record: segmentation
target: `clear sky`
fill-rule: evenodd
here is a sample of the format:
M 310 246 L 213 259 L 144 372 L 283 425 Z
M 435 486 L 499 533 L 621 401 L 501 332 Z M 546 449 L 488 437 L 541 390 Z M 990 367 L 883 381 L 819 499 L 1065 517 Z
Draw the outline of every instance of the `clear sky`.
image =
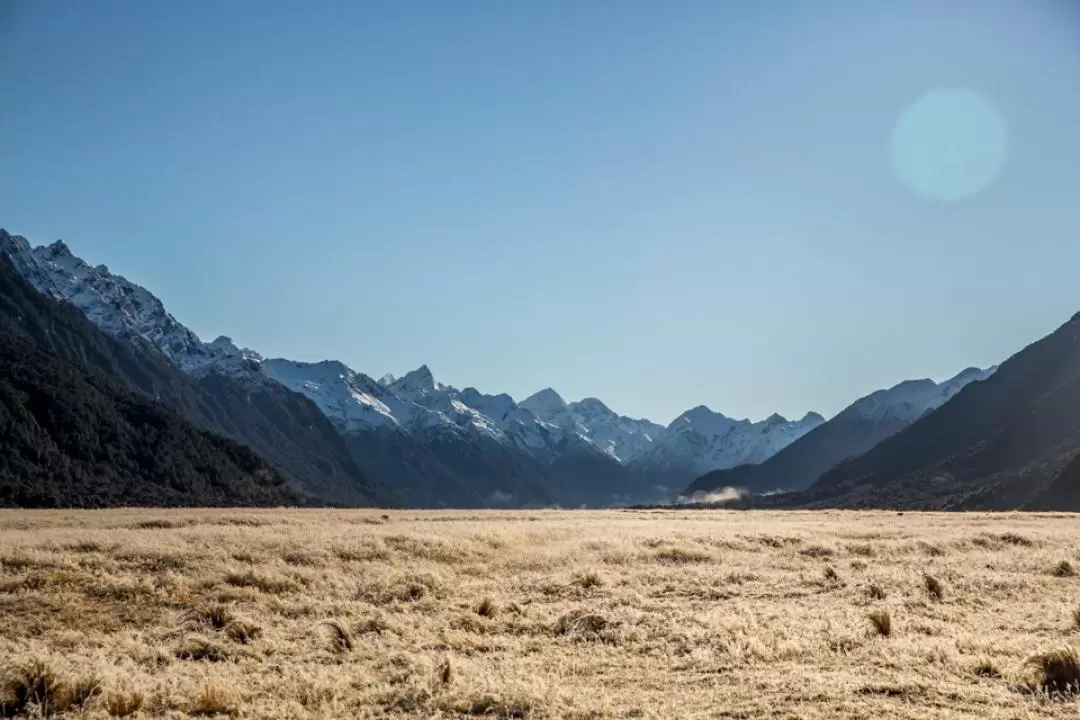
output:
M 337 359 L 373 376 L 428 364 L 443 382 L 519 397 L 550 385 L 570 399 L 596 395 L 620 412 L 664 422 L 698 403 L 739 418 L 835 412 L 860 395 L 911 377 L 946 378 L 968 365 L 991 365 L 1058 326 L 1080 307 L 1080 6 L 1066 1 L 851 2 L 844 0 L 753 2 L 608 0 L 371 2 L 1 0 L 0 10 L 0 226 L 43 244 L 62 236 L 77 253 L 153 290 L 177 318 L 209 341 L 221 333 L 266 355 L 302 360 Z

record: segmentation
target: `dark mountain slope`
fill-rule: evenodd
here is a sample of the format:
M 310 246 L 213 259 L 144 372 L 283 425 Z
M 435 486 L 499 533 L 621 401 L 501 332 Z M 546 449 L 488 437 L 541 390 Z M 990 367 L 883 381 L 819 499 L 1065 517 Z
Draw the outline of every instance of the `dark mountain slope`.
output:
M 88 365 L 65 360 L 39 345 L 18 320 L 9 293 L 11 277 L 0 277 L 0 405 L 0 505 L 23 507 L 97 507 L 123 505 L 184 506 L 250 505 L 255 506 L 302 504 L 303 498 L 285 484 L 284 478 L 251 450 L 235 442 L 198 429 L 171 410 L 133 390 L 122 381 Z M 87 322 L 86 347 L 91 348 L 101 342 L 100 332 Z M 0 274 L 13 271 L 4 258 L 0 259 Z
M 393 504 L 396 498 L 385 488 L 370 480 L 354 462 L 344 441 L 323 414 L 308 399 L 274 383 L 256 383 L 212 374 L 196 380 L 179 370 L 165 356 L 140 338 L 115 339 L 99 331 L 76 307 L 43 296 L 23 279 L 4 253 L 0 252 L 0 316 L 17 325 L 37 346 L 66 361 L 83 364 L 127 381 L 132 387 L 164 403 L 200 427 L 244 443 L 263 455 L 298 489 L 326 500 L 349 505 Z
M 494 442 L 466 441 L 451 435 L 421 438 L 391 429 L 378 429 L 346 436 L 351 448 L 365 469 L 387 479 L 410 506 L 463 508 L 544 506 L 555 502 L 556 494 L 541 466 L 526 455 Z
M 860 456 L 844 461 L 824 475 L 805 492 L 777 498 L 776 503 L 815 506 L 969 509 L 1027 508 L 1080 510 L 1080 356 L 1080 314 L 1057 330 L 1012 356 L 987 380 L 969 385 L 942 406 Z

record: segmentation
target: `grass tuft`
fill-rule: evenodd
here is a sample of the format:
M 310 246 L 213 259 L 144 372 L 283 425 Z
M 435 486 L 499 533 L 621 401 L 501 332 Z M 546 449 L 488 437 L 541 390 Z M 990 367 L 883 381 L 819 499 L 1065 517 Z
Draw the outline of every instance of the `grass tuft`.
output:
M 1008 532 L 997 535 L 997 539 L 1004 543 L 1018 546 L 1029 547 L 1034 546 L 1035 542 L 1032 540 L 1024 536 L 1014 532 Z
M 382 617 L 376 616 L 364 620 L 357 624 L 353 631 L 356 634 L 366 634 L 370 633 L 379 634 L 383 634 L 391 629 L 390 624 Z
M 222 603 L 215 603 L 206 606 L 190 609 L 182 615 L 182 620 L 185 625 L 207 627 L 214 630 L 223 630 L 236 619 L 228 606 Z
M 673 564 L 683 564 L 704 563 L 711 562 L 714 558 L 710 553 L 700 550 L 671 546 L 658 549 L 653 554 L 653 558 L 659 562 Z
M 799 552 L 802 556 L 818 559 L 827 559 L 832 557 L 835 553 L 832 549 L 819 545 L 810 545 L 800 550 Z
M 207 680 L 202 686 L 199 693 L 188 710 L 189 714 L 199 716 L 228 715 L 233 717 L 239 713 L 239 703 L 235 695 L 223 686 Z
M 90 676 L 75 678 L 65 678 L 44 660 L 36 658 L 25 662 L 4 666 L 0 672 L 0 712 L 6 715 L 24 716 L 33 708 L 42 716 L 64 713 L 87 705 L 102 689 L 98 677 Z
M 871 611 L 867 616 L 867 618 L 876 634 L 883 637 L 889 637 L 892 632 L 891 617 L 888 611 L 883 609 Z
M 876 583 L 872 583 L 866 587 L 866 592 L 868 597 L 873 600 L 883 600 L 886 598 L 887 594 L 883 587 Z
M 453 667 L 449 658 L 446 658 L 439 668 L 438 675 L 439 683 L 444 686 L 449 685 L 453 682 L 454 676 L 454 672 Z
M 611 631 L 616 628 L 617 624 L 598 614 L 577 610 L 560 616 L 552 628 L 552 634 L 594 640 L 612 640 Z
M 127 690 L 113 689 L 104 695 L 102 704 L 106 712 L 113 717 L 127 717 L 136 713 L 142 708 L 145 701 L 145 694 L 138 690 Z
M 494 618 L 498 613 L 498 607 L 490 598 L 486 597 L 479 603 L 476 613 L 483 617 Z
M 207 639 L 199 637 L 188 637 L 180 644 L 175 653 L 177 658 L 184 660 L 216 662 L 225 661 L 228 657 L 228 652 L 221 646 Z
M 1002 677 L 1002 674 L 990 659 L 982 659 L 975 664 L 972 668 L 972 672 L 975 676 L 994 679 Z
M 351 652 L 355 647 L 353 638 L 351 634 L 344 624 L 337 620 L 330 619 L 323 622 L 322 625 L 330 629 L 330 646 L 332 651 L 340 653 Z
M 1071 577 L 1076 575 L 1076 572 L 1072 564 L 1067 560 L 1062 560 L 1051 569 L 1051 574 L 1056 577 Z
M 296 584 L 287 578 L 271 577 L 248 570 L 240 572 L 230 572 L 225 575 L 225 582 L 235 587 L 248 587 L 257 589 L 268 594 L 281 594 L 297 590 Z
M 918 546 L 920 550 L 927 555 L 933 557 L 941 557 L 945 555 L 945 551 L 936 545 L 925 541 L 919 541 Z
M 926 591 L 933 600 L 940 601 L 944 599 L 944 586 L 940 580 L 928 574 L 924 574 L 923 578 Z
M 248 644 L 257 639 L 261 635 L 262 631 L 261 627 L 251 622 L 240 619 L 235 619 L 225 626 L 224 631 L 227 637 L 234 642 L 241 644 Z
M 499 718 L 528 718 L 533 714 L 534 704 L 531 699 L 523 697 L 507 697 L 490 693 L 484 693 L 476 696 L 460 698 L 450 703 L 444 703 L 443 709 L 456 715 L 494 717 Z
M 1024 663 L 1032 672 L 1029 687 L 1034 690 L 1041 690 L 1053 695 L 1068 695 L 1080 692 L 1080 656 L 1071 648 L 1060 648 L 1035 655 Z
M 575 582 L 582 588 L 588 590 L 602 587 L 604 584 L 602 577 L 595 571 L 590 570 L 577 577 Z

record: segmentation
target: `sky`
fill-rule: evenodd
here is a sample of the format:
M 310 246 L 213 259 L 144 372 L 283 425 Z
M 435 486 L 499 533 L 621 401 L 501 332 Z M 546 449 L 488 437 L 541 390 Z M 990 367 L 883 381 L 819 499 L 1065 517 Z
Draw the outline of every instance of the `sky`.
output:
M 42 245 L 63 237 L 75 253 L 145 286 L 205 341 L 224 334 L 266 356 L 308 361 L 334 358 L 375 377 L 428 364 L 441 382 L 522 397 L 550 385 L 568 399 L 597 396 L 618 412 L 665 423 L 696 404 L 739 418 L 837 412 L 859 396 L 908 378 L 946 378 L 966 367 L 996 364 L 1080 312 L 1080 7 L 1069 1 L 852 2 L 841 0 L 751 2 L 606 0 L 352 2 L 3 0 L 0 8 L 0 226 Z

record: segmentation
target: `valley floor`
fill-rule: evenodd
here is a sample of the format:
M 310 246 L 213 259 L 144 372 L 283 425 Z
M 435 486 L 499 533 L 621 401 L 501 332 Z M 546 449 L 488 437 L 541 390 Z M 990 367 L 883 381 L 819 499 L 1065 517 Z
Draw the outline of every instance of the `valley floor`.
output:
M 1031 657 L 1080 644 L 1079 532 L 1076 516 L 817 512 L 793 513 L 654 511 L 565 512 L 197 511 L 109 511 L 0 511 L 0 645 L 5 713 L 88 717 L 232 714 L 240 717 L 803 718 L 1051 718 L 1080 714 L 1080 701 L 1050 697 Z

